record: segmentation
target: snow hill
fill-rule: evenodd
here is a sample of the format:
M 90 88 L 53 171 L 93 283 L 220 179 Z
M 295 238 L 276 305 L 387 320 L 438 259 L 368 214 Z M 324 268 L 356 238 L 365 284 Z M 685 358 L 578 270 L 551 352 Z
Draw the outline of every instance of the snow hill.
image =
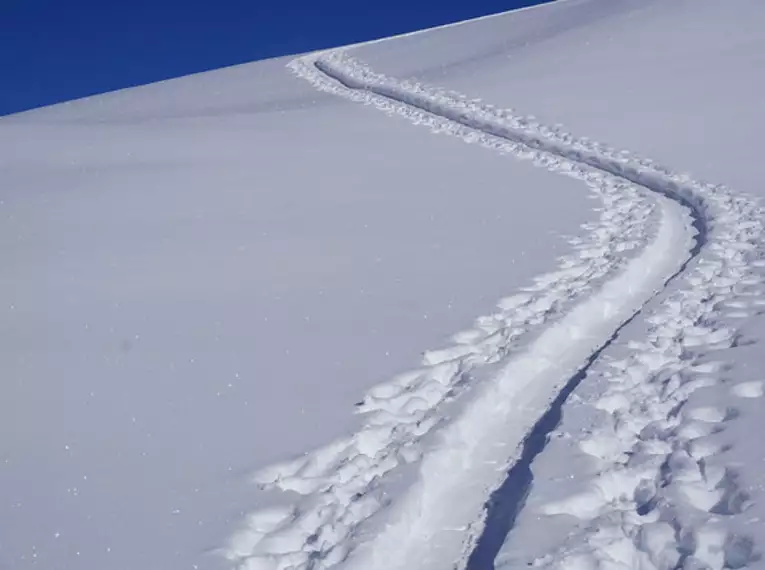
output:
M 765 7 L 757 0 L 562 0 L 541 6 L 366 44 L 234 67 L 0 118 L 0 240 L 3 246 L 0 420 L 0 569 L 477 570 L 500 568 L 687 570 L 765 567 L 764 357 L 765 257 L 761 131 L 765 130 Z

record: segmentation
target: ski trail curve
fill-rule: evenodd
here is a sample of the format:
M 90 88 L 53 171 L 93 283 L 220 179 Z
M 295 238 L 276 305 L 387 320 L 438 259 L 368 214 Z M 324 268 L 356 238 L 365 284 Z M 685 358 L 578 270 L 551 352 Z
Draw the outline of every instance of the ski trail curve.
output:
M 677 201 L 689 207 L 694 218 L 694 224 L 704 234 L 705 217 L 696 211 L 699 206 L 698 197 L 694 192 L 673 180 L 668 179 L 663 173 L 592 151 L 555 138 L 542 136 L 529 129 L 523 129 L 508 123 L 507 118 L 499 119 L 482 106 L 475 105 L 472 109 L 465 105 L 465 99 L 452 97 L 437 91 L 431 93 L 419 85 L 396 82 L 374 73 L 349 58 L 340 58 L 337 53 L 328 57 L 316 59 L 314 64 L 316 68 L 330 78 L 338 82 L 348 89 L 370 93 L 448 120 L 478 132 L 521 144 L 529 148 L 543 151 L 578 164 L 582 164 L 621 178 Z
M 718 236 L 717 224 L 735 221 L 735 207 L 750 204 L 723 188 L 700 183 L 651 163 L 542 125 L 508 111 L 481 105 L 464 97 L 377 75 L 339 51 L 301 57 L 289 64 L 294 72 L 320 89 L 403 116 L 416 123 L 529 160 L 544 168 L 583 180 L 605 205 L 598 223 L 589 226 L 586 239 L 572 241 L 577 253 L 562 260 L 557 271 L 538 277 L 534 286 L 500 303 L 498 313 L 478 320 L 475 328 L 455 336 L 453 347 L 426 353 L 422 367 L 375 388 L 359 406 L 368 419 L 360 432 L 306 456 L 257 473 L 258 483 L 303 495 L 294 505 L 252 513 L 222 553 L 244 570 L 329 568 L 342 562 L 351 568 L 396 570 L 416 566 L 422 569 L 463 566 L 484 526 L 486 498 L 500 485 L 509 466 L 516 462 L 523 440 L 563 387 L 612 337 L 615 331 L 636 312 Z M 391 504 L 386 489 L 403 465 L 419 462 L 417 481 Z M 459 405 L 453 421 L 444 421 L 443 407 Z M 375 529 L 376 519 L 385 518 L 385 527 Z M 456 397 L 472 385 L 464 398 Z

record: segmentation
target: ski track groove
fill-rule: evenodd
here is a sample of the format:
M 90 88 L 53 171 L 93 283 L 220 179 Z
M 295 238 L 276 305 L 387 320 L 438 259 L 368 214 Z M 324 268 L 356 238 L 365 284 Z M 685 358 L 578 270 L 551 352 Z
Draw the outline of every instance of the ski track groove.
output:
M 557 270 L 536 278 L 534 284 L 499 303 L 497 313 L 477 319 L 475 327 L 454 336 L 452 347 L 426 352 L 421 366 L 371 390 L 357 408 L 366 418 L 359 432 L 297 459 L 261 470 L 253 479 L 262 487 L 299 493 L 295 504 L 252 512 L 221 552 L 242 570 L 302 570 L 328 568 L 342 563 L 367 570 L 404 568 L 415 559 L 419 568 L 463 568 L 485 529 L 486 501 L 521 455 L 521 444 L 567 383 L 651 297 L 676 273 L 682 282 L 669 303 L 651 312 L 652 329 L 645 344 L 635 346 L 628 365 L 645 372 L 623 386 L 613 383 L 621 398 L 644 397 L 645 387 L 672 372 L 676 389 L 653 391 L 658 415 L 686 400 L 708 366 L 699 362 L 708 351 L 735 343 L 735 331 L 718 326 L 713 318 L 719 306 L 744 298 L 743 307 L 761 292 L 759 252 L 762 210 L 751 201 L 723 187 L 699 182 L 642 158 L 539 124 L 534 118 L 486 105 L 458 94 L 378 75 L 339 50 L 301 56 L 288 66 L 319 89 L 405 117 L 416 124 L 531 161 L 534 165 L 584 181 L 603 205 L 598 221 L 583 226 L 588 235 L 570 240 L 575 252 L 560 259 Z M 470 469 L 437 479 L 438 463 L 465 446 L 473 460 L 486 450 L 452 439 L 470 433 L 469 421 L 488 403 L 510 395 L 521 403 L 502 410 L 501 421 L 520 412 L 523 422 L 510 423 L 520 440 L 496 441 L 490 458 L 469 467 L 481 470 L 475 481 L 460 487 Z M 569 323 L 586 325 L 584 309 L 599 295 L 613 304 L 599 318 L 604 327 L 598 338 L 585 339 L 567 366 L 549 366 L 546 392 L 524 403 L 511 381 L 520 377 L 531 356 L 578 333 Z M 568 505 L 558 505 L 558 511 L 590 518 L 624 543 L 632 544 L 643 562 L 655 563 L 656 553 L 645 542 L 657 509 L 641 514 L 608 526 L 614 502 L 605 501 L 597 513 L 583 513 Z M 696 550 L 688 551 L 687 526 L 672 529 L 676 548 L 684 559 L 710 560 L 717 544 L 730 544 L 728 557 L 745 557 L 740 543 L 711 526 Z M 390 505 L 385 492 L 387 482 L 403 465 L 419 463 L 421 479 Z M 640 261 L 650 253 L 658 260 L 673 242 L 681 242 L 660 264 L 646 291 L 633 291 L 629 279 L 654 270 Z M 658 453 L 630 482 L 636 483 L 631 506 L 646 476 L 665 477 L 669 458 Z M 539 563 L 562 568 L 584 554 L 604 566 L 604 549 L 597 545 L 583 554 L 572 545 L 571 554 Z M 615 437 L 621 450 L 608 465 L 618 473 L 626 449 L 644 443 L 619 431 Z M 467 507 L 447 509 L 441 501 L 457 490 L 466 492 Z M 389 522 L 367 541 L 362 540 L 364 526 L 388 515 Z M 460 522 L 444 537 L 426 524 L 451 518 Z M 685 494 L 663 495 L 650 502 L 672 510 Z M 444 420 L 443 409 L 460 405 L 453 421 Z M 698 514 L 693 526 L 709 512 L 690 500 Z M 672 233 L 672 222 L 685 225 L 686 234 Z M 579 536 L 572 544 L 593 543 L 593 536 Z M 626 404 L 611 411 L 619 418 L 630 407 Z M 741 392 L 757 394 L 758 388 L 744 387 Z M 695 241 L 687 227 L 696 227 Z M 620 304 L 619 293 L 631 301 Z

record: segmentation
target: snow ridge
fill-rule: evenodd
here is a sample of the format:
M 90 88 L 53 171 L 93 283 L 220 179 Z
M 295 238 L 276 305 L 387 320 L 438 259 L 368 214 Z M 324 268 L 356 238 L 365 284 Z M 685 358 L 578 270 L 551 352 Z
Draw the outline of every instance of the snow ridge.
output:
M 243 569 L 329 568 L 343 561 L 363 568 L 403 568 L 414 559 L 420 567 L 464 566 L 475 541 L 483 529 L 486 499 L 518 456 L 518 445 L 563 385 L 605 341 L 701 249 L 729 254 L 730 244 L 749 243 L 760 228 L 750 225 L 757 208 L 721 187 L 700 183 L 647 161 L 568 134 L 507 110 L 498 110 L 455 94 L 379 76 L 339 51 L 305 56 L 290 63 L 292 70 L 321 89 L 410 118 L 414 122 L 522 158 L 549 169 L 584 181 L 605 204 L 597 223 L 587 226 L 587 238 L 572 240 L 576 253 L 561 259 L 558 271 L 537 278 L 534 286 L 500 303 L 498 313 L 478 320 L 475 328 L 454 336 L 454 346 L 425 354 L 422 368 L 403 374 L 371 391 L 358 408 L 367 418 L 360 432 L 299 459 L 264 470 L 255 477 L 262 486 L 298 492 L 302 497 L 293 506 L 252 513 L 223 553 Z M 384 485 L 396 468 L 421 460 L 427 444 L 437 447 L 422 460 L 419 480 L 400 501 L 388 506 Z M 362 524 L 387 506 L 392 523 L 367 544 L 356 545 Z M 464 410 L 449 424 L 443 417 L 443 407 L 472 385 Z M 735 249 L 737 262 L 716 265 L 718 283 L 746 264 L 747 248 Z M 442 503 L 456 489 L 465 494 L 464 509 Z M 659 194 L 656 209 L 647 200 L 646 187 Z M 485 383 L 485 377 L 500 361 L 505 369 Z M 688 229 L 692 222 L 700 233 L 695 244 Z M 445 536 L 441 527 L 449 521 L 456 523 Z M 699 301 L 687 298 L 688 307 Z

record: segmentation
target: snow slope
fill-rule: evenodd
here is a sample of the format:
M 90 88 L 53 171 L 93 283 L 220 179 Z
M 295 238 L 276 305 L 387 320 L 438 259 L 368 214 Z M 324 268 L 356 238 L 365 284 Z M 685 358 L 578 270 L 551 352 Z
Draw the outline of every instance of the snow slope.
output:
M 0 406 L 0 568 L 167 570 L 171 568 L 226 568 L 225 558 L 213 553 L 240 524 L 244 513 L 275 499 L 256 493 L 249 481 L 251 471 L 326 444 L 361 425 L 353 407 L 372 386 L 419 364 L 422 351 L 440 345 L 535 275 L 553 266 L 555 257 L 570 250 L 565 237 L 582 233 L 578 225 L 595 219 L 589 195 L 580 184 L 453 140 L 428 134 L 318 91 L 285 68 L 289 60 L 275 60 L 208 73 L 0 119 L 0 234 L 5 254 L 0 310 L 3 387 Z M 529 190 L 565 206 L 566 218 L 545 220 L 545 201 L 518 202 Z
M 544 566 L 566 568 L 731 568 L 760 565 L 763 478 L 760 416 L 763 252 L 757 140 L 765 118 L 760 95 L 763 9 L 752 0 L 720 4 L 707 0 L 571 0 L 338 51 L 242 66 L 0 119 L 3 235 L 10 257 L 4 288 L 3 360 L 8 381 L 3 393 L 0 483 L 6 490 L 0 527 L 0 566 L 60 568 L 411 568 Z M 262 487 L 291 491 L 282 497 L 253 489 L 251 477 Z

